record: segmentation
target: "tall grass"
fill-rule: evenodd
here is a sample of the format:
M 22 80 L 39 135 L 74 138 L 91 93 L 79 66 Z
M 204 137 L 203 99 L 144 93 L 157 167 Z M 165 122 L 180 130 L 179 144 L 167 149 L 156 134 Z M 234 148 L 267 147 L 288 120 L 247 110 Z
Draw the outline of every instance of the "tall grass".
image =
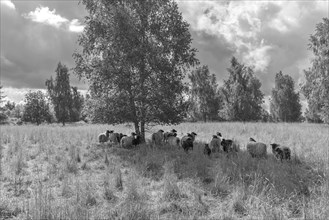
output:
M 309 219 L 326 219 L 329 215 L 329 146 L 329 127 L 324 125 L 306 124 L 240 123 L 186 123 L 161 129 L 166 130 L 178 129 L 178 136 L 194 131 L 198 134 L 193 151 L 186 153 L 180 149 L 173 149 L 165 146 L 160 148 L 150 148 L 147 144 L 141 145 L 135 149 L 108 148 L 97 145 L 97 135 L 107 129 L 113 129 L 118 132 L 127 134 L 131 133 L 131 128 L 121 125 L 116 126 L 98 125 L 76 126 L 1 126 L 0 143 L 0 219 L 9 216 L 22 219 L 114 219 L 212 219 L 286 219 L 290 218 Z M 292 160 L 281 162 L 274 159 L 269 148 L 269 157 L 265 159 L 252 159 L 245 150 L 245 145 L 250 136 L 267 144 L 274 142 L 289 146 L 293 153 Z M 218 130 L 226 138 L 235 139 L 240 145 L 241 151 L 236 156 L 228 157 L 222 154 L 215 154 L 209 158 L 203 155 L 203 147 Z M 150 138 L 152 131 L 158 131 L 160 125 L 149 130 L 146 138 Z

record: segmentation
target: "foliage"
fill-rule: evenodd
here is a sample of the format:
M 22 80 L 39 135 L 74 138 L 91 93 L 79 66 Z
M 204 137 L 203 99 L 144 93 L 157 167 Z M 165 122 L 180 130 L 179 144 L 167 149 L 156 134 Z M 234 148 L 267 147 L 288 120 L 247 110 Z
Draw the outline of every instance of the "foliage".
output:
M 78 76 L 87 78 L 90 84 L 90 89 L 93 94 L 92 98 L 98 100 L 102 108 L 107 110 L 101 115 L 106 115 L 103 122 L 115 124 L 123 121 L 134 123 L 136 133 L 140 134 L 144 137 L 145 127 L 149 122 L 170 124 L 180 122 L 184 118 L 186 107 L 182 93 L 185 87 L 182 81 L 185 75 L 185 70 L 197 62 L 195 55 L 196 50 L 190 46 L 192 40 L 189 30 L 189 25 L 183 19 L 176 2 L 168 0 L 160 1 L 121 1 L 117 0 L 109 1 L 84 0 L 82 1 L 90 15 L 86 17 L 84 32 L 80 36 L 78 42 L 83 48 L 82 52 L 77 52 L 73 55 L 76 63 L 75 72 Z
M 306 82 L 302 87 L 302 91 L 308 102 L 308 109 L 305 115 L 308 120 L 312 122 L 322 122 L 329 123 L 329 47 L 328 49 L 329 41 L 329 19 L 324 17 L 322 22 L 317 24 L 316 27 L 315 33 L 311 35 L 309 41 L 310 41 L 308 45 L 310 50 L 313 52 L 314 56 L 312 63 L 312 67 L 304 71 Z
M 23 121 L 27 122 L 36 123 L 38 126 L 41 122 L 46 121 L 50 122 L 51 118 L 51 116 L 49 108 L 49 103 L 48 105 L 45 95 L 41 92 L 43 91 L 38 91 L 34 92 L 30 91 L 25 95 L 25 101 L 26 103 L 24 107 L 23 116 Z
M 78 92 L 76 87 L 70 87 L 68 68 L 64 65 L 59 62 L 57 67 L 55 71 L 56 73 L 56 77 L 54 81 L 52 77 L 46 81 L 46 84 L 50 98 L 54 107 L 55 114 L 58 121 L 65 125 L 65 122 L 71 121 L 75 122 L 80 120 L 80 115 L 82 110 L 83 104 L 83 96 Z
M 275 75 L 275 88 L 272 89 L 272 95 L 271 99 L 270 108 L 271 115 L 275 121 L 293 122 L 300 121 L 301 117 L 301 106 L 300 102 L 299 93 L 294 92 L 294 82 L 291 76 L 287 75 L 283 75 L 281 71 Z
M 72 87 L 71 100 L 72 100 L 71 104 L 70 113 L 70 121 L 74 121 L 72 122 L 78 121 L 80 120 L 81 114 L 83 108 L 84 102 L 84 97 L 78 92 L 77 87 Z
M 218 87 L 216 77 L 214 74 L 210 74 L 208 66 L 204 65 L 205 66 L 198 67 L 194 70 L 188 76 L 191 82 L 190 97 L 190 103 L 189 110 L 191 113 L 192 118 L 199 120 L 201 119 L 205 121 L 210 120 L 214 120 L 218 119 L 218 112 L 220 105 L 221 100 L 218 94 Z
M 227 69 L 229 74 L 229 78 L 224 81 L 224 85 L 222 86 L 220 91 L 224 102 L 223 109 L 220 110 L 220 115 L 227 120 L 232 121 L 246 121 L 259 120 L 261 117 L 262 109 L 261 105 L 263 101 L 264 94 L 260 91 L 261 83 L 256 77 L 252 69 L 251 68 L 239 63 L 237 59 L 234 56 L 231 60 L 231 66 Z

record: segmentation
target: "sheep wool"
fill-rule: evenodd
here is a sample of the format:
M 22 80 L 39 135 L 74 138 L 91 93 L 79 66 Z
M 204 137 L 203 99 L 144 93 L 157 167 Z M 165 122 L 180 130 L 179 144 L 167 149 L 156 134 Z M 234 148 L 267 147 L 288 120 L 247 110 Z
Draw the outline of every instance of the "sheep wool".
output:
M 249 141 L 247 145 L 247 150 L 250 154 L 253 157 L 262 158 L 267 156 L 267 148 L 266 144 L 259 142 Z

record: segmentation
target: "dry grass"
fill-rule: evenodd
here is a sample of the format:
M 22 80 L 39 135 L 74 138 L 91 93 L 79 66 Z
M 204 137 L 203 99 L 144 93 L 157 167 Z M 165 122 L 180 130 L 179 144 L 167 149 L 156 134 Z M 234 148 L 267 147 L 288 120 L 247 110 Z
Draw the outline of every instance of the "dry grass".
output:
M 292 218 L 305 219 L 327 219 L 329 215 L 329 134 L 329 127 L 324 125 L 307 124 L 221 123 L 186 123 L 173 127 L 164 127 L 164 131 L 173 128 L 179 131 L 178 136 L 194 131 L 198 134 L 193 151 L 186 154 L 183 150 L 166 147 L 152 148 L 144 144 L 135 149 L 122 149 L 97 144 L 97 134 L 106 129 L 113 129 L 119 132 L 129 134 L 132 128 L 121 125 L 116 127 L 101 125 L 71 126 L 64 127 L 56 126 L 1 126 L 0 147 L 0 219 L 14 218 L 19 219 L 176 219 L 284 219 Z M 281 163 L 273 157 L 268 147 L 268 159 L 252 159 L 245 150 L 245 144 L 250 136 L 267 144 L 274 142 L 289 146 L 293 154 L 291 161 Z M 220 153 L 213 155 L 209 158 L 203 155 L 203 147 L 218 130 L 225 138 L 234 139 L 241 149 L 238 154 L 228 157 Z M 154 127 L 151 131 L 156 131 L 161 127 Z

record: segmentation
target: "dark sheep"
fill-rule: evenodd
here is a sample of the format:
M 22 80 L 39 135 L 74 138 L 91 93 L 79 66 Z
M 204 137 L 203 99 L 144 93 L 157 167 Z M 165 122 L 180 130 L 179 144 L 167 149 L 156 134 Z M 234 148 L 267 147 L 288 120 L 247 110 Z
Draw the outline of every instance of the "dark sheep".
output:
M 205 144 L 204 149 L 204 154 L 207 155 L 208 155 L 208 158 L 211 154 L 211 150 L 208 144 Z
M 222 139 L 221 144 L 223 147 L 223 151 L 227 153 L 231 152 L 232 150 L 233 152 L 233 140 L 227 139 Z
M 282 163 L 282 160 L 291 160 L 291 151 L 289 147 L 284 146 L 280 146 L 279 144 L 274 143 L 269 145 L 273 146 L 272 147 L 272 152 L 276 158 L 281 160 Z

